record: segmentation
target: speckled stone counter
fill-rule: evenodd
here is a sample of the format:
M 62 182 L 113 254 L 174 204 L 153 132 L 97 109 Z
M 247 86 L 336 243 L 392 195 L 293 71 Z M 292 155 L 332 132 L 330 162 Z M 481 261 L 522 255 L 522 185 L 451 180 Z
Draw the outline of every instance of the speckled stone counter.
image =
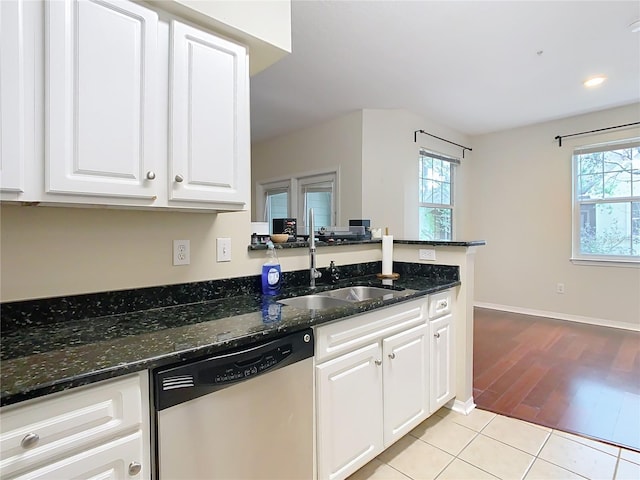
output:
M 389 305 L 460 285 L 458 267 L 439 265 L 396 262 L 393 269 L 402 275 L 393 285 L 393 289 L 406 289 L 403 297 L 386 300 L 374 300 L 321 311 L 302 310 L 274 303 L 279 299 L 308 293 L 308 271 L 284 272 L 284 292 L 274 299 L 259 295 L 259 276 L 48 299 L 1 304 L 2 336 L 0 345 L 1 405 L 7 405 L 59 391 L 136 371 L 153 368 L 244 346 L 316 325 Z M 343 278 L 336 286 L 320 285 L 316 291 L 352 285 L 382 285 L 374 274 L 380 271 L 380 261 L 339 267 Z
M 394 244 L 406 244 L 413 245 L 436 246 L 465 247 L 486 245 L 486 241 L 482 240 L 466 241 L 452 241 L 440 240 L 436 241 L 426 240 L 406 240 L 394 239 Z M 322 247 L 334 247 L 356 245 L 381 244 L 383 240 L 377 239 L 353 241 L 353 240 L 346 241 L 328 242 L 316 241 L 317 246 Z M 301 240 L 279 244 L 275 244 L 276 248 L 286 249 L 295 248 L 308 248 L 308 242 Z M 267 250 L 267 245 L 265 244 L 248 245 L 248 250 Z

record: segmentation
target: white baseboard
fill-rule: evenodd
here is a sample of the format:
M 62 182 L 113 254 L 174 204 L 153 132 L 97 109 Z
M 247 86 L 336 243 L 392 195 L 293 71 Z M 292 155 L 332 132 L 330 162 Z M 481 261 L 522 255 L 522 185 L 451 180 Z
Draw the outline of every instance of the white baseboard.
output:
M 580 316 L 548 311 L 538 310 L 526 308 L 482 302 L 474 302 L 475 307 L 497 310 L 507 311 L 508 312 L 536 316 L 589 324 L 600 326 L 610 327 L 634 331 L 640 331 L 640 324 L 633 324 L 589 317 Z
M 473 400 L 473 396 L 467 400 L 463 401 L 456 399 L 454 399 L 445 404 L 445 407 L 451 409 L 452 411 L 466 415 L 468 415 L 476 406 Z

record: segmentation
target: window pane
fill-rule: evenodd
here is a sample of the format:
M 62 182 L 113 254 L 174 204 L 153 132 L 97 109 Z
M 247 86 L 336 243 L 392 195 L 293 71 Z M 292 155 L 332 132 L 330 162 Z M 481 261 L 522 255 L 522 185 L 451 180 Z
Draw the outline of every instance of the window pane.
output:
M 579 156 L 578 171 L 579 175 L 585 174 L 600 173 L 603 171 L 603 152 L 599 152 Z
M 332 226 L 331 219 L 332 218 L 331 211 L 331 192 L 319 191 L 321 192 L 306 192 L 306 198 L 305 203 L 307 207 L 307 213 L 310 208 L 314 208 L 314 214 L 315 228 Z
M 266 207 L 267 216 L 266 221 L 268 221 L 269 227 L 271 229 L 273 224 L 272 221 L 275 218 L 288 218 L 288 192 L 271 193 L 267 192 Z
M 419 240 L 451 240 L 452 224 L 451 209 L 445 208 L 441 208 L 419 207 Z
M 632 220 L 632 214 L 631 202 L 622 202 L 620 203 L 592 204 L 580 205 L 580 252 L 584 254 L 611 255 L 632 255 L 632 244 L 636 242 L 634 231 L 638 231 Z
M 602 198 L 603 192 L 603 174 L 595 174 L 593 175 L 583 175 L 579 177 L 577 197 L 579 199 L 587 199 Z
M 419 203 L 450 205 L 454 204 L 451 195 L 451 191 L 452 171 L 453 165 L 449 162 L 424 156 L 420 158 Z
M 604 177 L 604 198 L 626 197 L 631 196 L 631 172 L 630 169 L 626 171 L 605 172 Z
M 632 202 L 632 218 L 631 222 L 632 226 L 631 228 L 632 240 L 632 247 L 633 253 L 631 255 L 640 256 L 640 202 Z

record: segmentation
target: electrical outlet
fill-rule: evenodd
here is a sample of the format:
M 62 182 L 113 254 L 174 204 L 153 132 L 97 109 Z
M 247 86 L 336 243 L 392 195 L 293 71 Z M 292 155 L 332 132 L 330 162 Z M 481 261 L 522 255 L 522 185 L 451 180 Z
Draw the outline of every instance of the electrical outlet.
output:
M 563 283 L 557 283 L 556 290 L 557 293 L 560 294 L 564 294 L 565 292 L 565 284 Z
M 231 262 L 231 238 L 217 238 L 217 262 Z
M 186 265 L 190 265 L 190 240 L 173 240 L 173 266 Z
M 419 260 L 426 260 L 435 261 L 436 259 L 436 254 L 435 249 L 419 249 Z

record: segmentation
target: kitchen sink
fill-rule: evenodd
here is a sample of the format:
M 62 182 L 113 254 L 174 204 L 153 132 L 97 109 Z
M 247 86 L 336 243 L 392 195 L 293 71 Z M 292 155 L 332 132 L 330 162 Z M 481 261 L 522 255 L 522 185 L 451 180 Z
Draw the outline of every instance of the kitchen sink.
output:
M 375 299 L 386 300 L 398 297 L 402 297 L 415 292 L 408 289 L 402 290 L 393 290 L 384 288 L 369 286 L 353 286 L 327 291 L 320 293 L 284 299 L 278 301 L 279 303 L 301 309 L 316 310 L 327 309 Z
M 319 310 L 332 308 L 347 305 L 353 302 L 338 298 L 334 298 L 321 294 L 312 294 L 314 295 L 309 295 L 279 300 L 279 303 L 301 309 L 315 310 Z
M 347 287 L 325 292 L 322 294 L 332 298 L 344 300 L 351 302 L 359 302 L 374 299 L 384 299 L 384 300 L 406 295 L 406 292 L 370 286 L 355 286 L 351 287 Z

